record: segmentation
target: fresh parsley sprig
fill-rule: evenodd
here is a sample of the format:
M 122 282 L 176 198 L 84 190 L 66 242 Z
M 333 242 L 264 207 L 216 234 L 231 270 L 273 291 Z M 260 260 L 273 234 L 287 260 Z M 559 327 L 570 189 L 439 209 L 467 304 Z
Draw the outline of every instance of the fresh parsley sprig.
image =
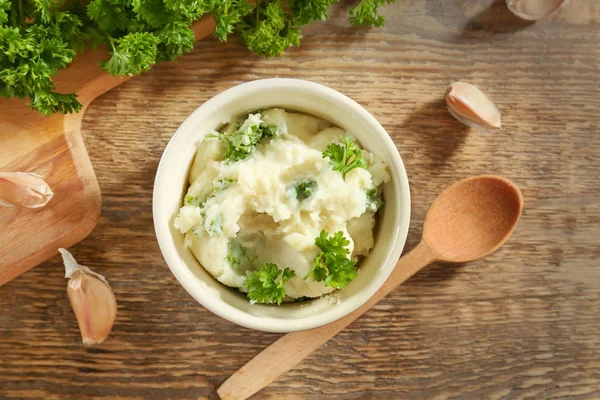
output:
M 286 294 L 284 284 L 295 276 L 295 271 L 287 267 L 281 271 L 276 264 L 268 263 L 258 271 L 248 273 L 243 285 L 247 291 L 247 295 L 251 301 L 255 303 L 274 304 L 280 305 Z
M 315 243 L 321 250 L 314 260 L 311 268 L 303 280 L 310 278 L 318 282 L 322 282 L 327 286 L 337 289 L 341 289 L 358 276 L 354 261 L 348 258 L 349 250 L 347 247 L 350 243 L 344 236 L 343 231 L 338 231 L 329 238 L 326 231 L 322 230 L 319 236 L 315 239 Z
M 344 180 L 348 172 L 355 168 L 366 168 L 367 166 L 366 161 L 362 155 L 362 149 L 355 143 L 351 137 L 347 136 L 341 136 L 342 143 L 330 143 L 323 153 L 323 157 L 328 157 L 333 170 L 341 171 L 341 173 Z

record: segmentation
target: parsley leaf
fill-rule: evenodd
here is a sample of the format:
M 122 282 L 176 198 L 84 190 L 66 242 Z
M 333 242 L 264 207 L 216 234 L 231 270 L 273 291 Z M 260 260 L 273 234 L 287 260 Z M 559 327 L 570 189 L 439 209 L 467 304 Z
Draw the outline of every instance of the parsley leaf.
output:
M 311 268 L 303 280 L 310 278 L 318 282 L 324 282 L 325 285 L 336 289 L 341 289 L 358 276 L 354 261 L 348 258 L 349 250 L 347 247 L 350 243 L 344 236 L 342 231 L 338 231 L 329 238 L 326 231 L 322 230 L 319 236 L 315 239 L 315 243 L 321 251 L 314 260 Z
M 127 75 L 141 74 L 142 72 L 147 70 L 155 63 L 157 52 L 158 38 L 151 33 L 130 33 L 120 39 L 115 40 L 111 39 L 110 42 L 112 49 L 112 57 L 106 62 L 103 65 L 109 73 L 120 76 Z
M 174 19 L 170 12 L 168 12 L 162 0 L 130 0 L 133 7 L 133 11 L 137 14 L 136 18 L 149 26 L 149 27 L 156 28 L 165 25 L 168 21 Z
M 129 16 L 125 4 L 118 0 L 92 0 L 87 7 L 87 14 L 91 21 L 95 22 L 99 28 L 99 29 L 108 33 L 119 30 L 124 30 L 126 28 Z
M 243 285 L 247 290 L 247 295 L 253 303 L 276 304 L 280 305 L 285 296 L 285 289 L 284 284 L 289 280 L 295 276 L 295 271 L 288 268 L 281 270 L 276 264 L 268 263 L 258 271 L 248 273 Z
M 0 0 L 0 24 L 4 24 L 4 23 L 8 22 L 8 15 L 9 15 L 7 11 L 10 10 L 11 5 L 10 0 Z
M 367 166 L 366 162 L 362 155 L 362 149 L 348 136 L 342 136 L 342 144 L 334 143 L 330 143 L 323 153 L 323 157 L 328 157 L 333 170 L 341 171 L 343 179 L 345 179 L 346 174 L 354 168 L 366 168 Z
M 265 5 L 255 7 L 253 18 L 248 18 L 241 24 L 238 30 L 242 39 L 252 52 L 257 54 L 267 56 L 276 56 L 282 54 L 285 49 L 291 45 L 288 41 L 287 36 L 287 31 L 292 28 L 289 20 L 286 19 L 286 14 L 281 1 L 277 1 L 265 2 Z
M 329 16 L 326 8 L 339 0 L 289 0 L 289 6 L 293 16 L 294 21 L 297 25 L 304 26 L 312 22 L 326 20 Z
M 353 25 L 360 26 L 372 26 L 379 27 L 383 26 L 385 22 L 385 18 L 379 14 L 379 8 L 383 6 L 386 3 L 392 3 L 396 0 L 361 0 L 361 2 L 349 11 L 349 20 Z
M 246 0 L 216 0 L 215 6 L 211 13 L 215 19 L 216 25 L 214 36 L 221 40 L 227 40 L 228 35 L 233 32 L 243 19 L 247 15 L 252 12 L 253 8 L 251 4 Z
M 64 114 L 71 113 L 76 113 L 80 110 L 82 106 L 76 99 L 76 94 L 62 94 L 51 91 L 40 90 L 33 92 L 33 96 L 29 95 L 31 99 L 30 103 L 31 107 L 47 115 L 49 115 L 55 112 L 59 112 Z
M 165 24 L 156 34 L 159 40 L 158 47 L 157 61 L 167 60 L 171 61 L 183 54 L 192 50 L 195 42 L 194 33 L 189 28 L 188 24 L 181 21 L 176 21 Z

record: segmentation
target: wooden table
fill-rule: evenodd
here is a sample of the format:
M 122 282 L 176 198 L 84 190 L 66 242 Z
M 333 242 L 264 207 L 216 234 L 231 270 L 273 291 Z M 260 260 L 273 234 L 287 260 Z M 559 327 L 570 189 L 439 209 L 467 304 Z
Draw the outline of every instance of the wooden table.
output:
M 102 218 L 92 235 L 71 249 L 80 261 L 108 277 L 120 302 L 117 321 L 110 339 L 95 348 L 82 348 L 76 321 L 67 300 L 62 265 L 58 256 L 0 288 L 0 399 L 177 399 L 216 398 L 215 387 L 280 335 L 251 331 L 226 322 L 198 305 L 175 280 L 161 256 L 153 231 L 151 197 L 155 172 L 164 147 L 179 124 L 203 101 L 240 82 L 276 76 L 311 79 L 341 91 L 365 106 L 392 135 L 406 165 L 411 185 L 413 211 L 407 249 L 417 244 L 425 211 L 438 192 L 453 182 L 474 174 L 495 173 L 510 177 L 522 187 L 526 203 L 524 216 L 512 239 L 500 251 L 484 260 L 461 266 L 435 264 L 406 283 L 331 342 L 254 398 L 259 399 L 501 399 L 600 398 L 600 131 L 600 1 L 577 0 L 550 19 L 531 24 L 513 18 L 499 1 L 431 1 L 403 0 L 387 8 L 387 27 L 365 31 L 347 27 L 344 14 L 349 4 L 335 6 L 332 20 L 306 28 L 303 45 L 280 58 L 266 59 L 251 55 L 236 41 L 224 44 L 212 39 L 199 42 L 194 52 L 174 62 L 163 64 L 96 100 L 84 120 L 84 136 L 103 194 Z M 504 129 L 500 133 L 484 134 L 469 131 L 448 115 L 441 100 L 446 86 L 455 79 L 479 85 L 501 109 Z

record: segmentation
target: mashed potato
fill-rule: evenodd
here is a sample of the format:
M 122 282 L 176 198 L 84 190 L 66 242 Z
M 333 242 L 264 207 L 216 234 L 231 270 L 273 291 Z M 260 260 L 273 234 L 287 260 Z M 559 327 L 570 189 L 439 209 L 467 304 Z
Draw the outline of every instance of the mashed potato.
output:
M 185 243 L 205 269 L 223 284 L 246 292 L 245 280 L 248 274 L 269 263 L 295 271 L 294 277 L 285 282 L 285 301 L 303 297 L 317 297 L 331 292 L 335 289 L 312 279 L 304 279 L 320 250 L 315 244 L 315 240 L 323 230 L 331 234 L 341 231 L 349 242 L 348 249 L 352 257 L 367 256 L 374 243 L 373 232 L 377 208 L 381 205 L 378 186 L 389 179 L 385 164 L 375 155 L 362 150 L 366 168 L 360 167 L 351 169 L 344 177 L 341 172 L 333 168 L 329 157 L 324 156 L 323 151 L 333 142 L 339 143 L 345 132 L 324 120 L 308 115 L 276 109 L 253 113 L 246 118 L 233 120 L 221 133 L 215 132 L 204 139 L 198 150 L 190 172 L 190 185 L 182 207 L 174 221 L 175 227 L 185 234 Z M 256 136 L 260 126 L 263 136 Z

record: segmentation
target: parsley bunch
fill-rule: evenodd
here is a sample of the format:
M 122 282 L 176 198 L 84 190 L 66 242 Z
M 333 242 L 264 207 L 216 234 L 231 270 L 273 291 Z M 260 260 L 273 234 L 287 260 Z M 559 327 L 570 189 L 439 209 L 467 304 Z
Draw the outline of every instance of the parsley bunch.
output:
M 51 78 L 59 69 L 67 66 L 76 55 L 72 45 L 80 34 L 81 20 L 71 13 L 54 10 L 52 1 L 36 1 L 30 4 L 19 1 L 0 0 L 0 96 L 7 97 L 29 98 L 29 106 L 49 115 L 54 112 L 68 113 L 80 111 L 81 105 L 74 94 L 61 94 L 56 92 Z M 26 22 L 31 18 L 35 22 Z
M 301 201 L 311 196 L 313 191 L 317 189 L 317 182 L 314 180 L 307 180 L 297 183 L 295 187 L 296 196 L 299 201 Z
M 310 278 L 318 282 L 324 282 L 325 285 L 336 289 L 341 289 L 358 276 L 354 261 L 347 257 L 350 253 L 347 247 L 350 243 L 344 236 L 342 231 L 338 231 L 329 238 L 326 231 L 322 230 L 319 236 L 315 239 L 315 243 L 321 250 L 315 259 L 311 268 L 303 280 Z
M 66 94 L 56 92 L 52 79 L 58 70 L 71 63 L 77 52 L 102 44 L 109 49 L 110 58 L 101 65 L 112 75 L 132 75 L 144 72 L 157 62 L 174 59 L 194 47 L 194 35 L 190 28 L 192 22 L 208 13 L 215 18 L 216 24 L 214 35 L 224 41 L 233 33 L 239 35 L 252 52 L 266 56 L 278 56 L 291 46 L 300 44 L 302 28 L 310 23 L 327 19 L 329 6 L 339 0 L 256 0 L 254 6 L 246 0 L 92 0 L 86 3 L 76 0 L 68 2 L 61 0 L 0 0 L 0 96 L 8 97 L 28 98 L 30 107 L 45 114 L 77 112 L 82 108 L 74 93 Z M 361 0 L 349 13 L 350 24 L 381 26 L 385 20 L 379 13 L 380 7 L 394 0 Z

